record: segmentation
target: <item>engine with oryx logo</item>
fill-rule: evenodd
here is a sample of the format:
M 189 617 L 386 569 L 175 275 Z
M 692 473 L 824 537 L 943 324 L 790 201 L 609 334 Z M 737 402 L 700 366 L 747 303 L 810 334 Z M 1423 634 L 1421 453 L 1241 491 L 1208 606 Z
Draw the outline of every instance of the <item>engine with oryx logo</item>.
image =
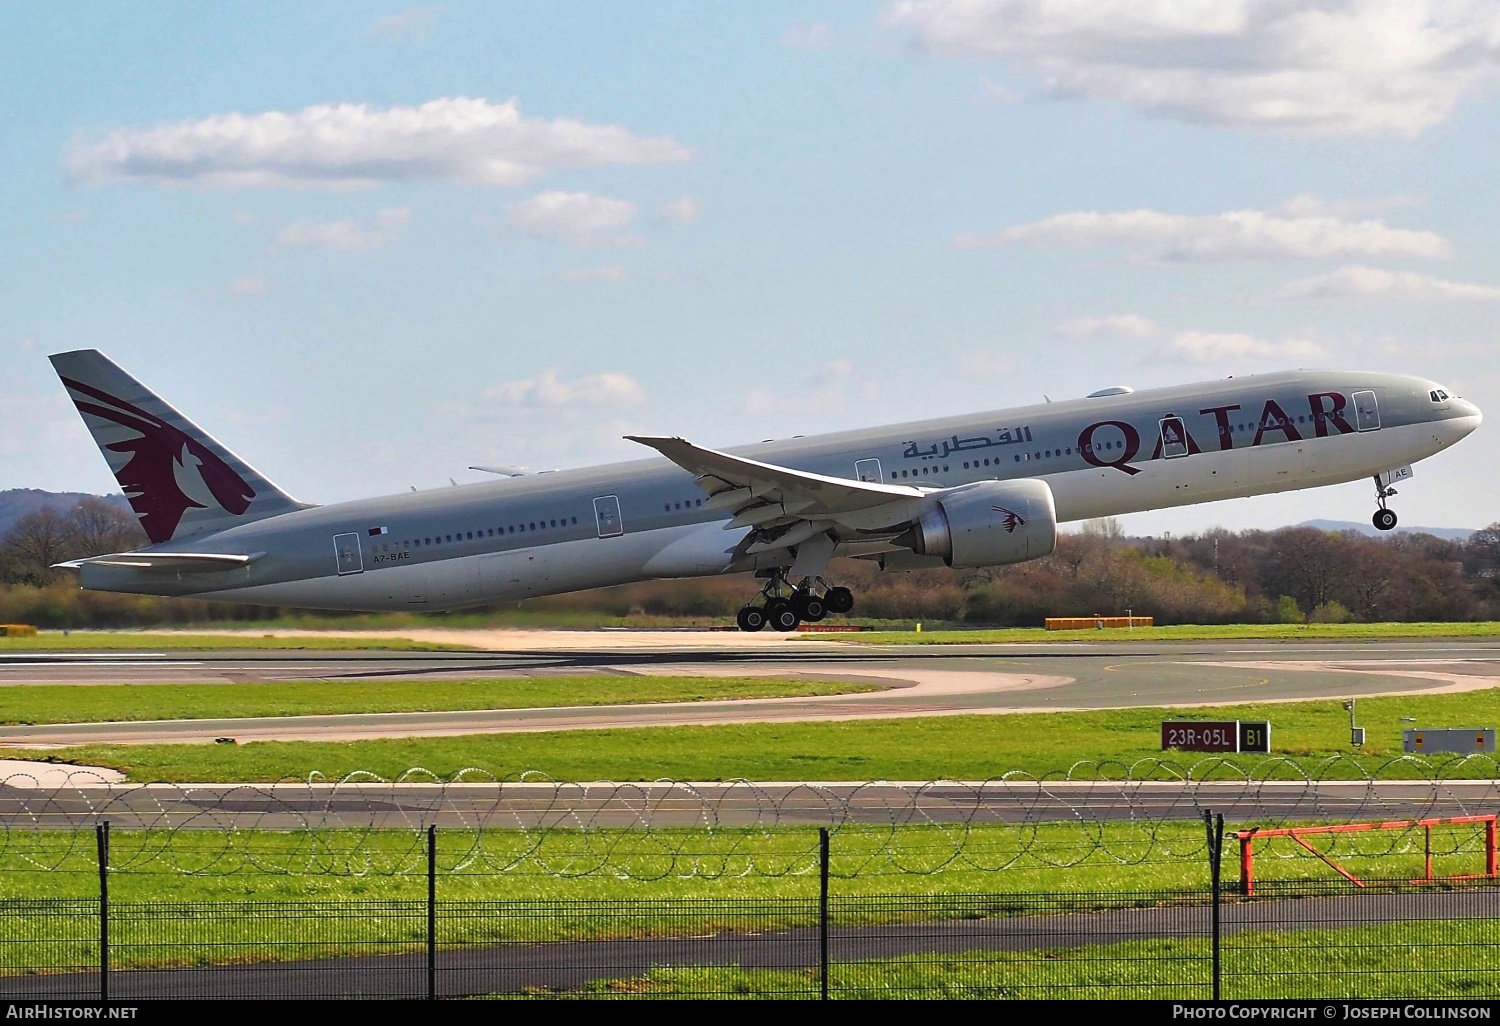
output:
M 936 494 L 934 507 L 923 514 L 895 543 L 910 547 L 917 555 L 942 558 L 951 567 L 995 566 L 1021 562 L 1050 554 L 1056 548 L 1057 522 L 1052 491 L 1044 481 L 1032 479 L 1005 481 L 986 481 Z

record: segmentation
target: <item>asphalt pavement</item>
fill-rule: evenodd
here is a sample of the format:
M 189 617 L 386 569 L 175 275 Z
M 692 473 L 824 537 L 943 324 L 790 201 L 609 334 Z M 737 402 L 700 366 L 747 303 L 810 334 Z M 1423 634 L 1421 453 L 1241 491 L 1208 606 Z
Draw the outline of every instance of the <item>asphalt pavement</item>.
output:
M 1500 686 L 1500 639 L 1446 639 L 1376 642 L 1166 642 L 1088 641 L 1029 645 L 873 646 L 823 640 L 785 640 L 735 645 L 710 635 L 656 632 L 648 643 L 618 634 L 575 632 L 563 645 L 511 651 L 393 652 L 367 651 L 77 652 L 0 654 L 0 686 L 55 684 L 86 686 L 124 683 L 407 680 L 444 681 L 551 675 L 757 675 L 840 680 L 875 684 L 879 692 L 845 696 L 449 712 L 388 713 L 98 724 L 13 725 L 0 727 L 0 746 L 206 742 L 225 736 L 243 740 L 331 740 L 633 727 L 913 717 L 921 716 L 1286 701 L 1399 693 L 1460 691 Z

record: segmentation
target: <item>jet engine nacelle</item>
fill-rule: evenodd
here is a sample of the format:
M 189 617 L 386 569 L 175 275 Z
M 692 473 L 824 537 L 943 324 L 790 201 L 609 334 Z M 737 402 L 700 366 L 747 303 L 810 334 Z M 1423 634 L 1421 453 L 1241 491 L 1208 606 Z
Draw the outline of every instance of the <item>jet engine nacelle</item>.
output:
M 1033 479 L 981 482 L 936 494 L 936 507 L 926 513 L 895 543 L 910 546 L 916 554 L 942 558 L 951 567 L 982 567 L 1017 563 L 1051 554 L 1056 547 L 1057 525 L 1053 494 L 1045 482 Z

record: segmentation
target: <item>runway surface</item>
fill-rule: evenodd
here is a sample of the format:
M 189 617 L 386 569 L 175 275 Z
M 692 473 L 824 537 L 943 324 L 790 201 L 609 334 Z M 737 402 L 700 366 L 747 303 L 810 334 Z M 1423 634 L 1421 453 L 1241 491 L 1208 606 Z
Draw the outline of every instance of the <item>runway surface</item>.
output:
M 1026 645 L 876 646 L 834 641 L 694 632 L 496 632 L 418 631 L 407 635 L 418 639 L 504 646 L 491 651 L 411 652 L 355 651 L 289 651 L 0 653 L 0 686 L 192 682 L 450 680 L 552 675 L 756 675 L 875 683 L 882 691 L 844 696 L 480 711 L 363 714 L 122 723 L 0 726 L 0 746 L 58 746 L 91 743 L 205 743 L 220 737 L 250 740 L 335 740 L 634 727 L 857 719 L 1302 700 L 1416 692 L 1442 693 L 1500 686 L 1500 638 L 1362 642 L 1171 642 L 1085 641 Z
M 434 824 L 443 829 L 639 829 L 878 825 L 1153 822 L 1199 820 L 1210 809 L 1236 825 L 1275 825 L 1283 822 L 1401 820 L 1494 813 L 1500 805 L 1500 782 L 1488 780 L 1270 781 L 991 781 L 926 783 L 785 782 L 704 782 L 559 784 L 555 783 L 101 784 L 80 773 L 67 787 L 23 787 L 14 777 L 0 783 L 0 824 L 12 829 L 74 830 L 108 820 L 114 830 L 367 829 L 419 830 Z
M 816 997 L 821 938 L 817 927 L 759 929 L 748 921 L 742 930 L 722 927 L 688 936 L 651 936 L 553 942 L 440 946 L 433 957 L 436 996 L 567 992 L 597 980 L 638 980 L 653 968 L 722 966 L 789 971 L 785 984 Z M 937 920 L 918 902 L 875 903 L 854 898 L 831 904 L 832 916 L 907 909 L 906 922 L 828 928 L 828 959 L 835 968 L 865 960 L 945 955 L 975 960 L 982 953 L 1050 952 L 1028 966 L 1011 962 L 1006 973 L 1011 987 L 1029 981 L 1038 986 L 1067 979 L 1068 957 L 1049 954 L 1099 944 L 1117 945 L 1160 939 L 1205 941 L 1212 936 L 1212 908 L 1203 903 L 1044 915 L 997 915 L 989 908 L 976 918 Z M 112 970 L 109 979 L 111 1000 L 323 997 L 420 998 L 427 994 L 427 956 L 418 943 L 363 943 L 364 949 L 406 949 L 400 953 L 219 965 L 187 965 L 157 970 Z M 1500 916 L 1500 891 L 1371 894 L 1223 903 L 1221 933 L 1227 940 L 1248 933 L 1453 921 L 1491 921 Z M 0 975 L 0 990 L 12 999 L 91 999 L 98 995 L 98 972 L 73 972 L 48 975 Z M 1208 996 L 1207 965 L 1182 951 L 1161 956 L 1182 998 Z M 1225 975 L 1233 991 L 1279 985 L 1246 972 L 1263 962 L 1263 950 L 1229 944 L 1225 951 Z M 873 992 L 859 996 L 860 976 L 844 970 L 834 980 L 840 996 L 889 997 L 879 977 L 869 980 Z M 410 902 L 405 909 L 382 907 L 376 913 L 419 935 L 424 909 Z M 813 918 L 815 901 L 792 899 L 766 909 L 769 916 Z M 204 916 L 201 906 L 177 909 L 167 902 L 140 917 L 147 922 L 175 916 Z M 468 915 L 525 915 L 516 905 L 497 903 L 469 908 Z M 111 919 L 122 927 L 130 926 L 131 909 L 115 906 Z M 742 905 L 719 918 L 744 921 L 755 914 Z M 1432 930 L 1419 927 L 1423 947 L 1433 947 Z M 540 918 L 557 916 L 556 906 L 532 914 Z M 266 910 L 257 909 L 257 920 L 270 926 Z M 214 911 L 233 916 L 232 905 Z M 1142 948 L 1136 959 L 1154 957 Z

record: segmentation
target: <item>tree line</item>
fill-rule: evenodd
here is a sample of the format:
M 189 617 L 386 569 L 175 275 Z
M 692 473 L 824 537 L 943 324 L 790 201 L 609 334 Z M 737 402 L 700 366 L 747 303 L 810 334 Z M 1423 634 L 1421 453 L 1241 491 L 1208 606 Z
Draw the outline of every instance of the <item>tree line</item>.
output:
M 1458 542 L 1410 532 L 1378 537 L 1306 527 L 1234 532 L 1218 529 L 1183 537 L 1126 537 L 1114 520 L 1089 522 L 1080 533 L 1061 535 L 1055 553 L 1045 558 L 1009 567 L 968 570 L 935 569 L 886 573 L 868 561 L 838 560 L 828 576 L 856 590 L 855 618 L 1038 627 L 1046 617 L 1133 613 L 1172 623 L 1500 620 L 1500 522 Z M 140 547 L 146 540 L 130 511 L 91 497 L 64 511 L 46 507 L 20 517 L 0 539 L 0 622 L 29 622 L 45 627 L 117 626 L 284 618 L 299 611 L 224 603 L 82 592 L 72 571 L 55 569 L 56 562 Z M 653 582 L 527 601 L 521 609 L 537 616 L 727 620 L 758 588 L 746 574 L 719 578 Z

